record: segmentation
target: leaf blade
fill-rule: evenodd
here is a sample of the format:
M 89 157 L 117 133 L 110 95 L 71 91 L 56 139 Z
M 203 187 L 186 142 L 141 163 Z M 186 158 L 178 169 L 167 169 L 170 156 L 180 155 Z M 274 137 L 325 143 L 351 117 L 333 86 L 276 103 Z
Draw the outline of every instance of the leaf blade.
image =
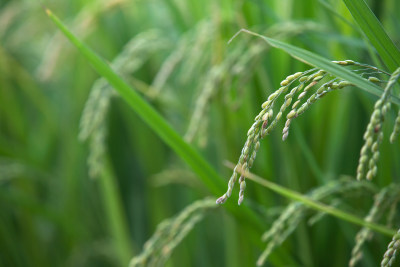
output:
M 286 52 L 295 58 L 307 64 L 321 69 L 333 75 L 343 79 L 350 82 L 361 89 L 366 91 L 379 97 L 383 91 L 383 89 L 365 79 L 362 78 L 356 74 L 316 54 L 301 48 L 270 38 L 248 30 L 243 29 L 239 32 L 245 32 L 263 39 L 269 44 L 274 47 L 282 50 Z M 391 101 L 395 104 L 400 106 L 400 99 L 394 96 L 391 96 Z
M 274 183 L 268 180 L 258 176 L 250 172 L 244 172 L 239 169 L 238 171 L 247 178 L 287 198 L 301 203 L 311 208 L 319 211 L 324 212 L 338 218 L 360 226 L 366 227 L 377 232 L 384 234 L 388 236 L 393 236 L 396 232 L 395 230 L 382 225 L 367 221 L 363 219 L 329 205 L 324 204 L 309 197 L 295 191 Z M 227 164 L 230 169 L 235 167 L 231 164 Z
M 388 35 L 379 21 L 371 10 L 366 3 L 362 0 L 343 0 L 343 1 L 352 15 L 354 19 L 360 27 L 363 32 L 378 52 L 384 63 L 392 73 L 396 68 L 400 66 L 400 51 L 393 42 Z
M 202 156 L 197 151 L 184 141 L 182 137 L 164 120 L 164 118 L 121 78 L 112 70 L 110 66 L 93 51 L 82 42 L 71 32 L 67 28 L 49 9 L 44 9 L 49 17 L 63 33 L 78 49 L 86 58 L 97 72 L 102 76 L 118 91 L 121 96 L 130 106 L 170 148 L 187 163 L 207 187 L 213 195 L 218 196 L 225 192 L 225 182 Z M 240 210 L 236 208 L 232 202 L 224 205 L 229 211 L 239 219 L 245 221 L 250 224 L 251 236 L 255 240 L 259 239 L 257 231 L 260 231 L 264 226 L 259 216 L 246 206 L 242 206 Z
M 194 169 L 196 173 L 200 175 L 204 182 L 213 193 L 217 194 L 222 192 L 223 184 L 222 180 L 216 173 L 193 148 L 186 144 L 183 140 L 172 128 L 147 102 L 143 100 L 139 94 L 135 91 L 114 72 L 109 65 L 84 44 L 77 39 L 63 24 L 48 8 L 46 12 L 51 19 L 55 22 L 58 27 L 72 43 L 76 45 L 78 49 L 89 61 L 99 74 L 106 78 L 109 83 L 114 87 L 142 119 L 171 147 Z M 200 164 L 195 163 L 194 161 L 200 162 Z

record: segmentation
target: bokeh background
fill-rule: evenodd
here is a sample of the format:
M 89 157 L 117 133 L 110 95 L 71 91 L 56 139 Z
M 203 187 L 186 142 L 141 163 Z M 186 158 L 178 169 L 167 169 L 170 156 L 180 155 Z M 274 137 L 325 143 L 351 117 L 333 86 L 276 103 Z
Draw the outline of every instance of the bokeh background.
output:
M 187 166 L 107 85 L 47 17 L 39 1 L 1 0 L 0 5 L 0 266 L 128 266 L 130 259 L 141 253 L 144 243 L 152 236 L 160 222 L 177 214 L 190 204 L 211 195 L 208 188 Z M 301 47 L 333 60 L 351 59 L 381 67 L 381 63 L 352 20 L 342 1 L 292 0 L 201 0 L 99 0 L 93 1 L 71 0 L 67 1 L 43 1 L 73 32 L 113 66 L 217 171 L 226 183 L 232 171 L 223 165 L 223 161 L 237 162 L 249 129 L 262 104 L 285 77 L 309 67 L 250 35 L 241 34 L 228 46 L 227 41 L 242 27 Z M 354 88 L 330 94 L 293 122 L 291 133 L 285 142 L 280 141 L 282 124 L 263 141 L 252 171 L 258 175 L 304 194 L 346 175 L 354 178 L 364 132 L 376 97 Z M 262 233 L 269 229 L 290 201 L 252 182 L 248 182 L 245 203 L 263 222 L 262 227 L 255 227 L 236 204 L 237 188 L 229 201 L 237 212 L 227 211 L 223 206 L 205 211 L 203 218 L 172 252 L 165 264 L 171 266 L 254 266 L 265 245 L 261 240 Z M 326 215 L 313 225 L 307 223 L 307 213 L 292 234 L 272 252 L 265 266 L 344 266 L 348 263 L 359 227 Z M 390 145 L 387 138 L 382 143 L 378 177 L 373 181 L 375 190 L 397 181 L 400 174 L 399 142 Z M 366 1 L 397 45 L 400 40 L 399 0 L 376 1 Z M 325 202 L 364 218 L 373 202 L 373 192 L 366 190 L 357 190 Z M 363 247 L 364 255 L 359 266 L 377 266 L 390 238 L 377 234 Z M 395 223 L 398 219 L 395 206 L 392 211 Z M 387 117 L 393 123 L 395 111 Z M 391 126 L 383 129 L 388 136 Z

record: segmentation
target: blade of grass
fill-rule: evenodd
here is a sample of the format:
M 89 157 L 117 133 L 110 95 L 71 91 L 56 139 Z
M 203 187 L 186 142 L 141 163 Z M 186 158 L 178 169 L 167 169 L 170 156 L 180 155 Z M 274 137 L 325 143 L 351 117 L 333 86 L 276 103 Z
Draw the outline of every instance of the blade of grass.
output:
M 334 9 L 331 5 L 331 4 L 327 2 L 324 0 L 318 0 L 319 3 L 331 14 L 353 29 L 361 35 L 362 35 L 364 39 L 367 39 L 366 38 L 362 31 L 357 25 L 352 22 L 351 22 L 341 14 Z M 365 44 L 369 54 L 375 66 L 381 69 L 384 69 L 382 63 L 383 62 L 379 59 L 375 49 L 374 48 L 369 42 L 366 42 L 366 40 L 363 40 Z
M 365 221 L 362 219 L 353 215 L 328 205 L 321 203 L 299 193 L 264 179 L 263 178 L 249 172 L 244 172 L 240 169 L 237 171 L 247 178 L 277 193 L 288 198 L 302 203 L 307 206 L 319 211 L 329 214 L 333 216 L 352 223 L 358 225 L 369 228 L 375 231 L 389 236 L 393 236 L 396 232 L 395 230 L 388 228 L 384 226 L 369 222 Z M 224 165 L 232 169 L 236 168 L 234 164 L 228 162 Z
M 94 69 L 110 83 L 113 87 L 130 106 L 157 135 L 181 157 L 192 169 L 214 195 L 219 196 L 225 191 L 225 184 L 223 180 L 209 164 L 196 150 L 186 143 L 180 135 L 165 121 L 163 117 L 134 90 L 112 70 L 110 66 L 95 53 L 70 32 L 58 18 L 50 10 L 45 8 L 46 12 L 49 17 L 72 43 L 73 43 L 92 65 Z M 263 224 L 260 218 L 255 213 L 245 206 L 239 210 L 231 203 L 226 203 L 225 207 L 240 220 L 244 220 L 251 224 L 253 232 L 250 232 L 255 241 L 259 239 L 258 235 L 255 231 L 263 229 Z
M 341 14 L 332 7 L 330 3 L 329 3 L 325 0 L 318 0 L 318 1 L 321 5 L 324 8 L 328 11 L 334 16 L 336 17 L 343 22 L 356 31 L 361 33 L 360 29 L 354 24 L 348 20 Z
M 345 4 L 355 20 L 369 40 L 378 52 L 384 63 L 392 73 L 400 64 L 400 51 L 393 42 L 385 31 L 381 24 L 374 14 L 363 0 L 342 0 Z
M 146 102 L 142 98 L 138 93 L 134 90 L 115 73 L 108 64 L 74 36 L 52 12 L 46 8 L 46 12 L 64 34 L 78 49 L 88 60 L 99 74 L 106 78 L 109 83 L 113 86 L 143 120 L 184 160 L 186 161 L 201 178 L 211 192 L 217 195 L 223 191 L 224 184 L 217 174 L 193 148 L 183 141 L 183 140 L 161 116 Z
M 335 76 L 343 79 L 353 84 L 359 88 L 377 96 L 380 96 L 383 91 L 383 89 L 345 68 L 329 61 L 329 60 L 309 51 L 300 48 L 265 36 L 259 34 L 245 29 L 242 29 L 237 33 L 233 36 L 230 42 L 239 34 L 243 32 L 256 36 L 263 39 L 270 45 L 277 48 L 281 49 L 295 58 L 307 64 L 318 68 L 324 70 L 329 73 Z M 400 105 L 400 99 L 394 96 L 391 96 L 391 102 L 397 105 Z

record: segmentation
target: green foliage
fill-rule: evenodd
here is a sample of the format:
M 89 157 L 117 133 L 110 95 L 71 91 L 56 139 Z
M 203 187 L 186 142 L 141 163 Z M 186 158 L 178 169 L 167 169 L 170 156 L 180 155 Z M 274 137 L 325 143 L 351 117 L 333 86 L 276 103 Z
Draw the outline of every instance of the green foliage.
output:
M 372 14 L 363 1 L 200 1 L 190 0 L 158 1 L 85 1 L 74 0 L 66 2 L 45 2 L 46 6 L 61 18 L 57 23 L 64 33 L 57 30 L 38 3 L 22 1 L 5 1 L 0 6 L 0 266 L 127 266 L 145 258 L 145 266 L 254 266 L 257 262 L 266 266 L 343 266 L 349 263 L 360 266 L 393 265 L 398 243 L 394 230 L 399 228 L 398 193 L 397 180 L 400 174 L 398 140 L 400 117 L 396 114 L 400 95 L 393 75 L 389 84 L 390 75 L 399 65 L 397 48 L 399 23 L 395 11 L 400 9 L 398 1 L 368 1 Z M 375 146 L 371 143 L 365 170 L 379 148 L 379 159 L 371 165 L 376 175 L 372 181 L 356 181 L 357 166 L 369 117 L 381 126 L 378 131 L 388 137 L 394 123 L 392 135 Z M 239 162 L 246 134 L 255 133 L 246 152 L 251 169 L 263 179 L 236 168 L 242 186 L 239 194 L 244 200 L 241 206 L 236 205 L 237 188 L 231 187 L 232 197 L 222 205 L 215 205 L 215 199 L 222 193 L 231 171 L 222 162 Z M 264 135 L 255 140 L 259 123 L 252 119 L 259 114 L 258 120 L 269 117 Z M 242 28 L 259 38 L 244 33 L 227 43 Z M 63 34 L 68 35 L 78 48 L 72 47 Z M 379 96 L 386 105 L 376 105 Z M 88 62 L 101 74 L 94 73 Z
M 400 52 L 399 50 L 387 34 L 383 28 L 381 24 L 364 0 L 358 0 L 352 1 L 348 0 L 344 0 L 347 7 L 351 13 L 353 17 L 364 33 L 375 48 L 385 64 L 389 70 L 393 72 L 397 69 L 400 64 Z

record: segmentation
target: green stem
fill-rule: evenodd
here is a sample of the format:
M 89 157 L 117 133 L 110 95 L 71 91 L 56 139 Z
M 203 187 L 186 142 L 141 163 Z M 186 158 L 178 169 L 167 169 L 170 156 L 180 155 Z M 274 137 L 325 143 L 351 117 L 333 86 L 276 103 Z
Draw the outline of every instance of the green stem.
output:
M 45 9 L 47 14 L 64 34 L 80 51 L 88 60 L 96 71 L 105 78 L 140 117 L 159 135 L 161 139 L 175 151 L 199 176 L 213 194 L 218 195 L 223 193 L 224 184 L 222 180 L 215 171 L 192 147 L 188 145 L 156 111 L 134 90 L 112 70 L 110 66 L 83 43 L 75 37 L 49 9 Z
M 127 266 L 130 260 L 133 253 L 133 249 L 130 240 L 129 236 L 129 232 L 126 219 L 123 210 L 122 200 L 120 198 L 119 192 L 114 173 L 112 171 L 109 161 L 107 161 L 106 165 L 103 169 L 100 179 L 100 189 L 103 196 L 105 212 L 107 213 L 108 224 L 112 238 L 113 245 L 118 256 L 120 262 L 120 266 Z
M 314 209 L 331 215 L 346 221 L 362 226 L 389 236 L 393 236 L 396 232 L 396 231 L 387 227 L 370 222 L 368 222 L 360 218 L 335 208 L 321 203 L 314 200 L 295 191 L 291 190 L 269 181 L 249 172 L 242 173 L 242 169 L 238 171 L 249 179 L 273 191 L 290 199 L 301 202 L 301 203 Z M 234 169 L 234 165 L 230 163 L 225 164 L 230 168 Z
M 110 84 L 151 129 L 171 148 L 186 162 L 215 196 L 221 196 L 225 190 L 225 184 L 223 180 L 211 166 L 195 149 L 185 142 L 181 136 L 173 129 L 163 117 L 120 77 L 116 74 L 106 62 L 70 32 L 58 18 L 50 10 L 45 8 L 46 13 L 50 18 L 63 33 L 77 48 L 81 53 L 92 65 L 95 70 L 110 83 Z M 257 235 L 257 231 L 263 229 L 263 223 L 258 215 L 248 208 L 244 206 L 240 210 L 231 203 L 227 203 L 223 206 L 240 220 L 250 223 L 252 230 L 250 236 L 258 239 Z

